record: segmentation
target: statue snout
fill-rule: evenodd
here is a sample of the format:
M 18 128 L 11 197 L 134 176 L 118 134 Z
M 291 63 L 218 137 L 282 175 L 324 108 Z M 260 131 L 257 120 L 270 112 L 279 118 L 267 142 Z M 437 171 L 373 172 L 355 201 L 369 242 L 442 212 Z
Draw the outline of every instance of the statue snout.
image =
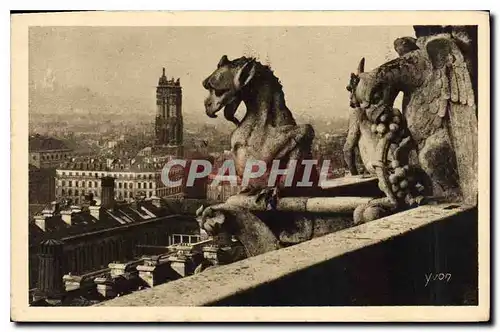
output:
M 210 90 L 209 78 L 205 78 L 207 79 L 203 80 L 202 85 L 206 90 Z
M 210 97 L 204 100 L 206 114 L 211 118 L 215 118 L 217 117 L 216 112 L 219 110 L 215 107 L 214 102 Z

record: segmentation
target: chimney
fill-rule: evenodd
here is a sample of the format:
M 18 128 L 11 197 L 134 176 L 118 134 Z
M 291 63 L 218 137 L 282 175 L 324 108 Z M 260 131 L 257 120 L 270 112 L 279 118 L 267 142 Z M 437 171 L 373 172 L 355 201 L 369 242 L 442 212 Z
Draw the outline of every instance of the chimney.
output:
M 98 220 L 100 219 L 100 205 L 92 205 L 94 206 L 89 206 L 90 215 L 93 217 Z
M 60 212 L 61 216 L 61 219 L 67 224 L 71 226 L 72 224 L 72 211 L 68 210 L 64 210 Z
M 69 208 L 71 209 L 71 213 L 78 213 L 82 211 L 80 206 L 74 205 L 73 205 Z
M 42 212 L 43 217 L 46 218 L 51 218 L 53 215 L 53 211 L 49 209 L 44 209 Z
M 39 228 L 45 232 L 46 230 L 46 217 L 42 215 L 38 215 L 34 216 L 35 223 Z
M 60 210 L 60 203 L 59 203 L 55 201 L 51 202 L 51 205 L 52 213 L 55 215 L 59 214 Z
M 50 206 L 48 206 L 42 211 L 42 215 L 47 218 L 50 218 L 58 214 L 59 210 L 59 204 L 54 201 L 50 203 Z
M 161 199 L 159 197 L 155 196 L 153 196 L 152 198 L 151 196 L 151 201 L 154 206 L 158 208 L 162 207 L 161 206 Z
M 115 182 L 114 184 L 115 179 L 114 178 L 109 176 L 106 176 L 101 178 L 101 206 L 107 209 L 112 208 L 114 205 L 114 194 Z

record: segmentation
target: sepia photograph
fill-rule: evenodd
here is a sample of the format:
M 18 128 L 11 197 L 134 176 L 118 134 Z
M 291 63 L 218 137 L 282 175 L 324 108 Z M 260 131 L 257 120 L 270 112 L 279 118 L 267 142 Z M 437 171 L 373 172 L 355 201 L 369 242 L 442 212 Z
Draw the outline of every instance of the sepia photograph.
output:
M 11 316 L 13 321 L 403 321 L 488 321 L 490 317 L 490 273 L 489 12 L 83 12 L 79 13 L 12 14 L 11 27 L 12 97 L 11 119 L 12 253 Z

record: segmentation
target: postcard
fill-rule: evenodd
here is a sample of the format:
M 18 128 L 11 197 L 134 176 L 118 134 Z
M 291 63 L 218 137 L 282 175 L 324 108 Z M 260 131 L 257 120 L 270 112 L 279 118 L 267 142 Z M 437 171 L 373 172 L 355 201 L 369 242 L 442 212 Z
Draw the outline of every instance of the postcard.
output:
M 490 120 L 490 32 L 488 12 L 332 12 L 94 12 L 12 14 L 11 64 L 12 210 L 11 319 L 20 322 L 68 322 L 77 321 L 122 322 L 445 322 L 458 321 L 481 322 L 490 320 Z

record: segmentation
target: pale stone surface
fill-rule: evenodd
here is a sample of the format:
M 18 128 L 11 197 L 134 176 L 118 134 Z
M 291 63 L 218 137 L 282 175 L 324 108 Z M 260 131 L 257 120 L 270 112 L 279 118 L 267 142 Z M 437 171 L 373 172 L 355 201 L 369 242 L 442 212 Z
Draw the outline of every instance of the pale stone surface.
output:
M 113 285 L 112 280 L 109 279 L 105 277 L 101 277 L 94 279 L 94 281 L 97 286 L 97 292 L 101 294 L 102 296 L 106 298 L 110 298 L 116 296 L 116 292 L 114 289 Z
M 301 212 L 306 211 L 306 207 L 308 199 L 307 197 L 286 197 L 278 200 L 277 209 L 277 210 L 282 211 L 294 211 Z
M 110 273 L 111 277 L 114 277 L 119 276 L 125 273 L 126 265 L 125 263 L 111 263 L 108 265 L 111 270 Z
M 376 177 L 372 176 L 358 175 L 354 176 L 348 176 L 332 179 L 320 184 L 323 189 L 334 188 L 345 186 L 349 186 L 355 184 L 367 183 L 375 181 L 377 181 Z
M 318 213 L 352 213 L 356 207 L 362 204 L 366 204 L 373 199 L 369 197 L 318 197 L 316 198 L 311 198 L 307 200 L 306 208 L 307 212 Z
M 231 296 L 238 292 L 255 288 L 262 284 L 276 280 L 298 270 L 303 270 L 325 261 L 334 259 L 348 253 L 392 238 L 432 223 L 440 222 L 446 218 L 457 215 L 471 208 L 470 206 L 451 206 L 449 204 L 423 206 L 350 228 L 289 247 L 246 259 L 235 263 L 208 270 L 198 274 L 174 281 L 143 291 L 97 304 L 97 306 L 203 306 Z
M 262 211 L 266 210 L 266 205 L 264 201 L 263 200 L 258 202 L 255 201 L 255 196 L 239 195 L 236 195 L 229 197 L 226 202 L 226 204 L 231 205 L 237 206 L 251 210 L 258 210 Z
M 358 205 L 367 203 L 373 198 L 369 197 L 318 197 L 314 198 L 304 197 L 284 197 L 279 199 L 276 210 L 280 211 L 295 212 L 307 212 L 322 213 L 326 212 L 331 213 L 352 213 Z M 254 203 L 255 199 L 253 196 L 236 195 L 229 198 L 226 204 L 240 207 L 248 209 L 251 211 L 266 211 L 267 207 L 263 204 L 258 204 Z
M 187 274 L 186 264 L 186 260 L 182 259 L 177 259 L 172 261 L 170 267 L 171 265 L 172 270 L 179 274 L 181 277 L 185 277 Z
M 144 260 L 145 259 L 139 259 L 139 260 L 123 263 L 112 263 L 108 264 L 108 266 L 110 270 L 110 274 L 112 278 L 122 275 L 129 270 L 132 269 L 141 264 L 143 264 Z
M 148 266 L 140 265 L 136 267 L 138 268 L 137 269 L 140 280 L 141 278 L 149 287 L 153 287 L 157 285 L 155 275 L 156 266 Z

